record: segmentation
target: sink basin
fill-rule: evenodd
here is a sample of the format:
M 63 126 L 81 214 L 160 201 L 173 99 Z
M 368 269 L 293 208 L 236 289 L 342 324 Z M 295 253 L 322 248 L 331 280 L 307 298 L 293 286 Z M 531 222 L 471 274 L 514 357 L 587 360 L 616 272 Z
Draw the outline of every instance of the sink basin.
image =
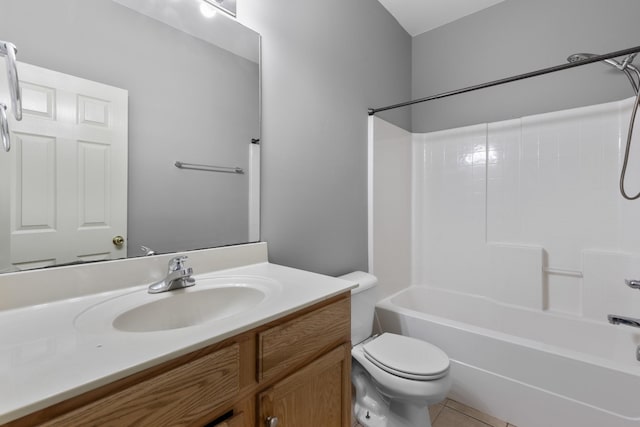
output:
M 149 294 L 146 288 L 123 294 L 92 306 L 78 315 L 74 321 L 75 327 L 81 331 L 96 332 L 111 330 L 142 333 L 174 330 L 201 325 L 245 313 L 264 303 L 280 290 L 280 284 L 276 281 L 268 278 L 248 276 L 235 277 L 196 278 L 196 286 L 157 294 Z
M 253 287 L 227 286 L 190 292 L 171 291 L 171 297 L 162 299 L 142 305 L 124 312 L 114 319 L 113 324 L 114 328 L 122 331 L 133 332 L 144 332 L 182 328 L 233 315 L 252 308 L 264 299 L 265 293 Z

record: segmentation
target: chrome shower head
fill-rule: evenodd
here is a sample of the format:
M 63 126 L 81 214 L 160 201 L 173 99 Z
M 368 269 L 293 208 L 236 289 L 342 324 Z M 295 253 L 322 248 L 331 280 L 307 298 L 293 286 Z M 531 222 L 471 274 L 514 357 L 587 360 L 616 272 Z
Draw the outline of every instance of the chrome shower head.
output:
M 602 61 L 612 66 L 618 70 L 624 72 L 633 88 L 635 94 L 639 94 L 640 80 L 640 70 L 632 64 L 633 61 L 637 53 L 633 53 L 624 58 L 623 62 L 619 62 L 613 59 L 605 59 Z M 598 56 L 598 55 L 590 53 L 578 53 L 570 55 L 567 59 L 568 62 L 573 63 L 592 58 Z M 637 80 L 634 78 L 629 70 L 633 71 L 635 73 Z
M 568 57 L 567 56 L 567 61 L 571 63 L 577 62 L 583 60 L 591 58 L 597 55 L 593 54 L 587 53 L 575 53 L 577 54 L 573 54 Z
M 573 63 L 592 58 L 598 56 L 598 55 L 590 53 L 575 53 L 577 54 L 570 55 L 567 59 L 568 62 Z M 602 61 L 615 67 L 620 70 L 623 70 L 623 65 L 617 61 L 612 59 L 607 59 Z

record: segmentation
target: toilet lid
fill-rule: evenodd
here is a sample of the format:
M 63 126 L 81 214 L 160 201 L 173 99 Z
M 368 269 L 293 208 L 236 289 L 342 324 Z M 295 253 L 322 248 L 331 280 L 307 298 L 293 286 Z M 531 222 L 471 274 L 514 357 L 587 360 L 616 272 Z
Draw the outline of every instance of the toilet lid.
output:
M 404 378 L 418 380 L 433 380 L 443 377 L 449 370 L 449 360 L 446 354 L 436 346 L 414 338 L 388 333 L 384 333 L 378 337 L 364 344 L 363 349 L 366 358 L 374 364 L 385 371 Z

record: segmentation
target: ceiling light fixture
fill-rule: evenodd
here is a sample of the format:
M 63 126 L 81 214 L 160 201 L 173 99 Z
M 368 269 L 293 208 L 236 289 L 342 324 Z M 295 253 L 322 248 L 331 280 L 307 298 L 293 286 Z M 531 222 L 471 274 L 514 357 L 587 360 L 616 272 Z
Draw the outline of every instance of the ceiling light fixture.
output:
M 217 9 L 211 4 L 205 1 L 203 1 L 200 5 L 200 11 L 202 15 L 206 18 L 213 18 L 217 13 Z
M 212 7 L 224 12 L 229 15 L 235 18 L 236 16 L 236 0 L 202 0 L 203 2 Z M 203 8 L 201 5 L 201 11 Z

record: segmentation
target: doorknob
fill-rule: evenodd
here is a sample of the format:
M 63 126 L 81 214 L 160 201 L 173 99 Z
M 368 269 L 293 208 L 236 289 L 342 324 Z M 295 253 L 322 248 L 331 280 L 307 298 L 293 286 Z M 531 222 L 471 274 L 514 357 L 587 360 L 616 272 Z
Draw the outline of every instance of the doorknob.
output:
M 112 241 L 115 246 L 119 248 L 122 247 L 125 241 L 123 236 L 118 236 L 120 235 L 113 237 Z

